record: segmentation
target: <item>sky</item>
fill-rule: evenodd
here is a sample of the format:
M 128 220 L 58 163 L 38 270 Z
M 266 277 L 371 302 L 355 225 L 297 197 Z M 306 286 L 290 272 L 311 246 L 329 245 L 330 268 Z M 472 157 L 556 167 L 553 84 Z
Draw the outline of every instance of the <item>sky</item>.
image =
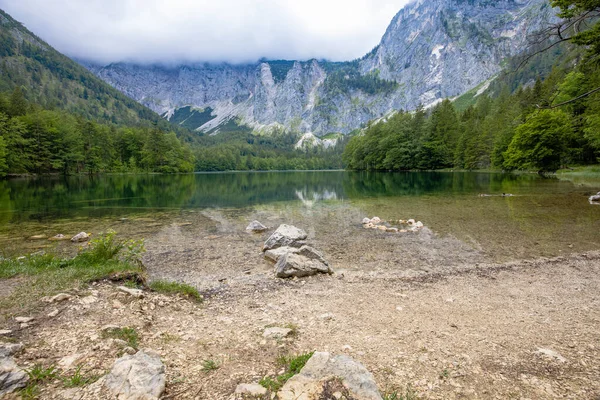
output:
M 336 61 L 351 60 L 362 56 L 378 44 L 392 18 L 410 0 L 94 0 L 0 0 L 0 7 L 56 49 L 69 56 L 105 64 L 112 62 L 125 61 L 144 63 L 219 62 L 239 63 L 256 61 L 261 58 L 306 60 L 313 58 Z

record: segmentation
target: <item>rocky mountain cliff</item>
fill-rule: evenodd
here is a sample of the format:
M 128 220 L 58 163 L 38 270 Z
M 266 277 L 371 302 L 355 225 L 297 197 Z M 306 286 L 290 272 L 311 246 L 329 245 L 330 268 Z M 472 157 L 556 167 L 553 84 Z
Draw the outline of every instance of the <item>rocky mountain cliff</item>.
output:
M 544 26 L 555 17 L 547 0 L 418 0 L 409 4 L 394 17 L 379 45 L 363 58 L 350 62 L 335 63 L 324 61 L 266 61 L 248 65 L 210 64 L 181 65 L 177 67 L 149 66 L 118 63 L 103 66 L 84 64 L 95 74 L 116 88 L 169 119 L 176 116 L 182 125 L 204 131 L 217 132 L 220 126 L 233 120 L 257 130 L 279 127 L 320 136 L 334 132 L 347 133 L 396 109 L 415 109 L 419 104 L 430 105 L 444 98 L 456 96 L 481 84 L 499 72 L 506 58 L 519 53 L 528 46 L 527 36 Z

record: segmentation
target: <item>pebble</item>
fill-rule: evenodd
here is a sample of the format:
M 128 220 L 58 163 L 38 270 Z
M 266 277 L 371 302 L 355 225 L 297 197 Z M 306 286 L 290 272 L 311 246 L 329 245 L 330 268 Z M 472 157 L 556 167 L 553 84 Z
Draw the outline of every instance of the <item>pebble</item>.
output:
M 118 290 L 119 290 L 130 295 L 138 298 L 142 298 L 144 296 L 143 291 L 139 289 L 129 288 L 128 288 L 124 286 L 118 286 Z
M 56 309 L 55 310 L 47 314 L 47 316 L 51 318 L 56 317 L 59 313 L 59 311 L 60 310 Z
M 34 318 L 32 317 L 16 317 L 15 320 L 16 322 L 23 323 L 28 323 L 34 320 Z

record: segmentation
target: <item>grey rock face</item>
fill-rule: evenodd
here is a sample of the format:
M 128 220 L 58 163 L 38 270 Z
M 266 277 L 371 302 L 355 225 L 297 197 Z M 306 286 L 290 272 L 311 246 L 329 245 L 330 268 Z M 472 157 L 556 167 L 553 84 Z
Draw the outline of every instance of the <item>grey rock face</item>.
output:
M 278 262 L 279 258 L 286 254 L 291 253 L 298 253 L 299 249 L 294 247 L 284 246 L 285 247 L 280 247 L 268 250 L 265 251 L 264 256 L 267 259 L 273 262 Z
M 145 400 L 158 399 L 165 389 L 165 369 L 158 354 L 152 351 L 147 350 L 145 351 L 139 351 L 134 355 L 127 355 L 120 358 L 115 362 L 110 373 L 106 378 L 104 384 L 118 399 L 131 400 Z
M 275 275 L 280 278 L 301 277 L 315 275 L 319 273 L 325 273 L 330 274 L 333 272 L 328 265 L 316 259 L 311 259 L 305 256 L 293 253 L 288 253 L 280 257 L 275 266 Z
M 344 355 L 333 356 L 326 352 L 315 352 L 300 372 L 287 381 L 278 394 L 279 400 L 315 400 L 323 398 L 327 393 L 340 392 L 348 398 L 359 400 L 382 400 L 373 376 L 363 365 L 349 357 Z
M 377 74 L 381 79 L 394 80 L 399 84 L 395 91 L 370 93 L 351 87 L 347 90 L 328 90 L 328 84 L 339 65 L 315 60 L 289 62 L 290 68 L 282 72 L 277 62 L 265 62 L 245 65 L 211 64 L 182 65 L 178 67 L 144 66 L 122 63 L 99 66 L 85 65 L 96 75 L 134 99 L 169 118 L 178 108 L 190 106 L 202 109 L 211 107 L 214 119 L 197 128 L 205 132 L 236 117 L 244 123 L 257 130 L 281 127 L 304 133 L 310 132 L 321 135 L 333 132 L 348 133 L 370 121 L 399 109 L 409 110 L 421 105 L 433 104 L 441 99 L 458 95 L 478 86 L 498 73 L 505 58 L 520 53 L 528 46 L 527 35 L 543 27 L 556 16 L 547 0 L 416 0 L 404 7 L 392 20 L 379 45 L 357 63 L 360 74 Z
M 294 226 L 290 225 L 282 224 L 277 229 L 265 242 L 263 247 L 263 251 L 269 250 L 280 247 L 287 246 L 293 246 L 299 241 L 301 241 L 307 238 L 306 232 Z
M 27 373 L 18 367 L 11 356 L 19 351 L 23 348 L 23 344 L 4 344 L 0 345 L 0 397 L 13 392 L 18 389 L 25 387 L 29 379 Z

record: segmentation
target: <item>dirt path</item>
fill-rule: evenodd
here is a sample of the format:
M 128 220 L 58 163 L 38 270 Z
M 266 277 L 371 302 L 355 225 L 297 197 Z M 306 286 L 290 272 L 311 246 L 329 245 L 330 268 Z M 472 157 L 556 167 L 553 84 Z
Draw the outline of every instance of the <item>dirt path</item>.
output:
M 33 326 L 13 332 L 13 338 L 26 343 L 26 350 L 16 358 L 20 365 L 59 364 L 63 357 L 80 355 L 70 368 L 80 363 L 87 374 L 104 374 L 122 349 L 99 335 L 101 327 L 107 324 L 135 327 L 141 337 L 140 347 L 157 349 L 167 367 L 167 391 L 164 398 L 229 399 L 238 383 L 256 382 L 266 375 L 275 375 L 278 371 L 276 360 L 279 355 L 301 353 L 314 350 L 346 353 L 360 361 L 373 373 L 382 392 L 403 391 L 410 385 L 422 399 L 598 399 L 600 395 L 600 270 L 600 253 L 594 252 L 554 259 L 495 265 L 466 266 L 459 272 L 440 271 L 401 277 L 385 274 L 377 275 L 347 270 L 334 275 L 284 281 L 273 278 L 239 280 L 212 294 L 202 305 L 185 300 L 151 293 L 141 300 L 130 297 L 108 284 L 95 285 L 64 304 L 47 306 Z M 58 382 L 44 387 L 40 398 L 103 398 L 94 388 L 66 389 Z M 297 331 L 295 336 L 280 341 L 263 339 L 262 334 L 265 326 L 294 326 Z M 221 367 L 209 373 L 202 370 L 203 360 L 216 360 Z M 44 315 L 59 308 L 58 316 L 51 318 Z

